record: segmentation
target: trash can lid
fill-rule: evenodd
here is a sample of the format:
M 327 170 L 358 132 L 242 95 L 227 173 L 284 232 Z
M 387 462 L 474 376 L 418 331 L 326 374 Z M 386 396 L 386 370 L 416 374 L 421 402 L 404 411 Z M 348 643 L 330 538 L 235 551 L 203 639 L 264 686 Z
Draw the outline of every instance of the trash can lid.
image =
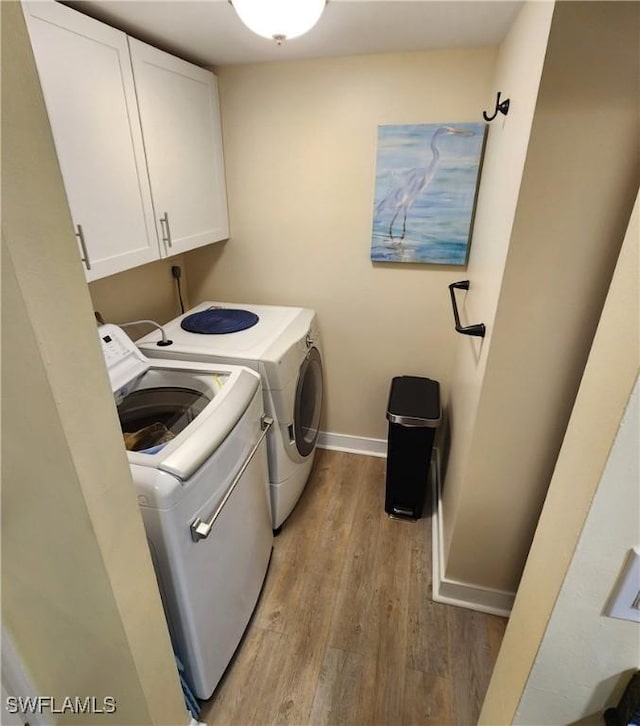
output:
M 440 422 L 441 418 L 439 383 L 428 378 L 412 376 L 399 376 L 392 379 L 386 417 L 391 423 L 414 427 L 427 427 L 436 428 Z

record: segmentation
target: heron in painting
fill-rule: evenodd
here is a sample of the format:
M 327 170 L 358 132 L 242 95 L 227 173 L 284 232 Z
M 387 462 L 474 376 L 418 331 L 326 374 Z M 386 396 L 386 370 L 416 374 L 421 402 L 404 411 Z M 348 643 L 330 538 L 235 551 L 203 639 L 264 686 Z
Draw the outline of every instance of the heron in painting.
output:
M 472 136 L 472 132 L 448 126 L 441 126 L 432 134 L 430 145 L 432 156 L 427 166 L 412 168 L 405 174 L 402 182 L 397 186 L 392 188 L 378 204 L 376 208 L 376 215 L 386 210 L 390 210 L 393 214 L 389 227 L 389 239 L 394 242 L 393 227 L 397 218 L 402 212 L 403 218 L 402 233 L 397 244 L 401 244 L 406 235 L 407 213 L 417 198 L 429 185 L 437 172 L 440 158 L 440 152 L 437 145 L 438 139 L 444 135 L 451 135 Z

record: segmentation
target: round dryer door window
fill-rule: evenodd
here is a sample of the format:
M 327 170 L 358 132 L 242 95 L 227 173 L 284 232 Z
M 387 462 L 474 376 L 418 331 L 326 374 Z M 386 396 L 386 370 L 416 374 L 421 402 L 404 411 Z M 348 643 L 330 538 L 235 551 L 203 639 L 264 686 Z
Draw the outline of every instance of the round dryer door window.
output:
M 294 430 L 296 446 L 300 455 L 307 457 L 313 451 L 318 437 L 323 393 L 323 379 L 321 357 L 316 347 L 310 349 L 301 367 L 296 392 L 294 415 Z

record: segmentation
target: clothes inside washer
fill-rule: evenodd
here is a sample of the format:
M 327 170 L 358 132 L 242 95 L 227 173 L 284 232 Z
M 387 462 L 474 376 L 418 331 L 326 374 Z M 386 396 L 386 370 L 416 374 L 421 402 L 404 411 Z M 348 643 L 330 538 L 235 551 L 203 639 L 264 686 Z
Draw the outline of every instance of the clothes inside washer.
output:
M 133 391 L 126 396 L 117 407 L 126 450 L 147 453 L 156 453 L 158 446 L 167 443 L 180 433 L 186 426 L 194 420 L 210 401 L 210 397 L 196 390 L 178 387 L 158 387 Z
M 123 432 L 123 437 L 125 444 L 125 448 L 129 451 L 136 451 L 141 452 L 153 448 L 155 453 L 159 445 L 165 444 L 175 438 L 175 434 L 168 429 L 162 422 L 157 422 L 144 427 L 134 433 Z

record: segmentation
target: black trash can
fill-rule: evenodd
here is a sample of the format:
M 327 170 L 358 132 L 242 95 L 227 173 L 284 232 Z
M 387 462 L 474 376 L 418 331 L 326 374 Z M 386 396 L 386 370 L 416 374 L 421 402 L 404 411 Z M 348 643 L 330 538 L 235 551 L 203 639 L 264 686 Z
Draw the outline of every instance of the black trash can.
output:
M 387 457 L 385 511 L 392 517 L 416 520 L 422 516 L 434 437 L 441 418 L 439 382 L 426 378 L 411 376 L 399 376 L 392 379 L 386 416 L 389 421 Z

